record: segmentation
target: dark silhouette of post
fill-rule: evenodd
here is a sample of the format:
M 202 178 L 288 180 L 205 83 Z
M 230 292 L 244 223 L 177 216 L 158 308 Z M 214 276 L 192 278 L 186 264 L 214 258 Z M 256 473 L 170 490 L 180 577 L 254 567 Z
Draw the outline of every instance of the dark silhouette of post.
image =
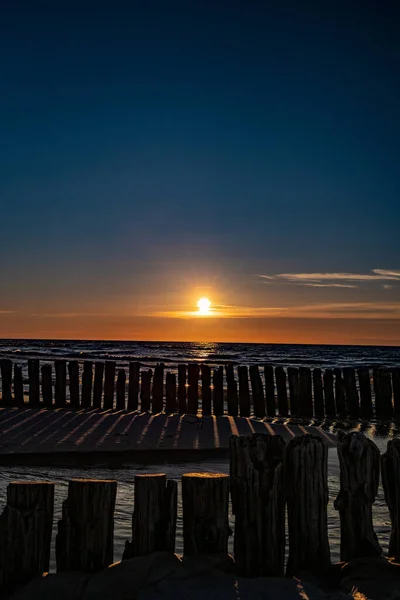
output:
M 52 364 L 45 364 L 41 366 L 42 388 L 42 396 L 44 405 L 48 408 L 52 407 L 53 400 L 52 395 Z
M 113 361 L 105 361 L 104 390 L 104 409 L 113 409 L 114 405 L 115 376 L 116 368 L 116 363 Z
M 82 408 L 90 408 L 92 401 L 93 372 L 93 363 L 90 361 L 85 361 L 83 366 L 82 379 Z
M 198 395 L 199 373 L 199 368 L 198 364 L 194 363 L 188 363 L 188 391 L 187 412 L 190 414 L 197 415 L 198 409 Z
M 214 369 L 213 374 L 213 395 L 212 393 L 213 401 L 213 411 L 214 415 L 219 416 L 224 415 L 224 409 L 223 386 L 223 367 L 221 366 Z
M 178 367 L 178 409 L 180 414 L 185 414 L 187 411 L 187 404 L 186 397 L 187 393 L 186 386 L 186 364 L 179 364 Z
M 247 366 L 238 366 L 239 392 L 239 399 L 240 417 L 250 417 L 250 396 L 249 387 L 248 370 Z
M 278 411 L 278 415 L 284 417 L 288 416 L 289 412 L 288 401 L 287 386 L 285 369 L 281 366 L 277 366 L 275 369 L 275 376 L 277 391 Z
M 38 359 L 29 359 L 28 362 L 29 393 L 29 406 L 34 407 L 38 407 L 40 403 L 40 367 Z
M 14 398 L 16 406 L 20 407 L 24 407 L 25 403 L 24 399 L 23 378 L 22 367 L 14 362 L 14 377 L 13 384 L 14 394 Z
M 58 408 L 64 408 L 66 405 L 66 362 L 63 360 L 55 360 L 54 364 L 55 368 L 55 406 Z
M 126 397 L 126 376 L 125 369 L 120 369 L 117 376 L 116 393 L 116 406 L 117 410 L 125 410 L 126 406 L 125 395 Z
M 225 366 L 227 385 L 227 400 L 228 414 L 232 416 L 238 416 L 238 397 L 237 384 L 235 379 L 234 368 L 233 364 L 230 363 Z
M 177 413 L 177 397 L 176 376 L 174 373 L 166 372 L 166 413 L 169 414 L 173 413 Z
M 332 418 L 336 416 L 336 411 L 334 391 L 334 386 L 333 371 L 330 369 L 326 369 L 323 376 L 324 390 L 325 412 L 325 416 Z
M 140 362 L 129 362 L 129 375 L 128 398 L 128 410 L 133 411 L 138 409 L 139 390 L 140 374 Z
M 95 362 L 94 380 L 93 391 L 93 408 L 101 408 L 102 400 L 103 386 L 104 366 L 104 362 Z
M 265 409 L 265 402 L 263 389 L 261 377 L 259 371 L 258 365 L 251 365 L 249 369 L 253 400 L 254 412 L 255 416 L 261 418 L 265 417 L 266 414 Z
M 202 415 L 207 416 L 212 414 L 212 405 L 211 382 L 211 369 L 209 365 L 201 364 L 201 377 L 202 401 Z
M 358 376 L 360 393 L 360 414 L 361 418 L 365 419 L 369 419 L 373 417 L 373 409 L 371 389 L 370 378 L 370 373 L 369 368 L 365 367 L 363 368 L 359 368 L 357 372 Z

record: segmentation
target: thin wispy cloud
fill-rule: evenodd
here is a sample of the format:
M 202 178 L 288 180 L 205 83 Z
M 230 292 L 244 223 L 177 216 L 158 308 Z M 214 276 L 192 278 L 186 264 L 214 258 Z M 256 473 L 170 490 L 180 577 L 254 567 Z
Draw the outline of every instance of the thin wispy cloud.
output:
M 369 273 L 328 272 L 326 273 L 315 272 L 317 273 L 286 273 L 271 275 L 258 275 L 266 283 L 278 282 L 291 283 L 316 287 L 343 287 L 356 288 L 360 283 L 380 282 L 384 282 L 388 281 L 400 283 L 400 270 L 394 270 L 374 269 Z M 337 283 L 339 281 L 348 283 Z

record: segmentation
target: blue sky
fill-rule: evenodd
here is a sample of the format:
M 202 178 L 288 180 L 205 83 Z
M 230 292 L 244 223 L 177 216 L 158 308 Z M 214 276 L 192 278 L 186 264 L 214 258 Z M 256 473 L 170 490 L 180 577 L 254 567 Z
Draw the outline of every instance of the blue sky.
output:
M 0 334 L 11 335 L 16 322 L 28 323 L 32 315 L 87 314 L 129 318 L 188 311 L 200 293 L 209 295 L 213 303 L 248 316 L 254 310 L 292 306 L 294 316 L 302 307 L 350 303 L 375 305 L 367 318 L 379 318 L 382 306 L 391 306 L 390 315 L 397 321 L 400 285 L 394 280 L 359 280 L 351 287 L 337 287 L 338 281 L 326 274 L 372 274 L 374 269 L 392 271 L 400 270 L 399 138 L 400 38 L 398 31 L 400 8 L 393 2 L 255 2 L 249 1 L 25 2 L 7 0 L 1 4 L 0 33 L 0 202 L 0 273 L 2 281 Z M 323 286 L 304 285 L 304 277 L 287 279 L 275 275 L 325 274 Z

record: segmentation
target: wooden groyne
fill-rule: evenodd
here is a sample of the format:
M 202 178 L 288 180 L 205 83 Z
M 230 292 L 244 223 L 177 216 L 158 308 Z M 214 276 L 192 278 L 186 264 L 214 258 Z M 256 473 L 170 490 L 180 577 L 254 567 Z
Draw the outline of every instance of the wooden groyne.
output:
M 232 436 L 230 440 L 230 475 L 214 473 L 186 473 L 182 477 L 183 556 L 210 555 L 228 555 L 228 538 L 234 534 L 233 569 L 239 576 L 249 577 L 295 575 L 305 572 L 320 576 L 331 568 L 327 520 L 328 490 L 328 447 L 323 439 L 310 435 L 293 438 L 287 445 L 281 437 L 257 433 L 249 436 Z M 117 481 L 71 479 L 56 533 L 56 562 L 58 571 L 94 572 L 107 568 L 116 559 L 127 559 L 160 551 L 174 553 L 178 503 L 177 481 L 167 479 L 164 474 L 140 475 L 135 476 L 131 539 L 127 539 L 123 557 L 115 557 L 113 549 L 114 514 L 116 501 Z M 378 557 L 383 553 L 374 530 L 372 511 L 380 481 L 380 471 L 391 520 L 390 553 L 399 557 L 400 547 L 400 440 L 389 440 L 386 454 L 382 456 L 374 443 L 359 432 L 341 435 L 338 444 L 340 467 L 340 490 L 334 502 L 340 522 L 342 560 Z M 48 570 L 53 519 L 54 484 L 50 482 L 13 482 L 8 485 L 7 503 L 0 520 L 0 584 L 4 587 L 25 581 Z M 233 533 L 229 526 L 229 498 L 235 522 Z M 286 525 L 289 533 L 287 553 L 285 533 Z
M 57 360 L 41 364 L 37 358 L 28 360 L 26 369 L 8 359 L 1 359 L 0 364 L 2 392 L 0 406 L 5 406 L 83 409 L 93 408 L 148 411 L 157 414 L 162 412 L 184 414 L 219 415 L 267 417 L 338 418 L 391 420 L 400 417 L 400 368 L 360 368 L 326 369 L 301 367 L 297 368 L 267 365 L 235 366 L 231 364 L 212 368 L 205 364 L 179 364 L 177 372 L 167 371 L 163 363 L 157 364 L 154 369 L 144 367 L 137 362 L 129 363 L 127 368 L 117 368 L 115 361 L 85 362 Z M 23 372 L 27 372 L 27 381 L 23 380 Z

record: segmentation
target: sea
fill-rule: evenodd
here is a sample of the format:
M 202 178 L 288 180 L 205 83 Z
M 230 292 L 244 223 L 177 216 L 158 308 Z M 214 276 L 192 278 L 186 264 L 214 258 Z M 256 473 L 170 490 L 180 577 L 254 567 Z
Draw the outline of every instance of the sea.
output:
M 328 368 L 351 366 L 372 368 L 377 366 L 400 367 L 400 347 L 261 344 L 230 343 L 146 342 L 107 341 L 13 340 L 0 340 L 0 358 L 10 358 L 14 361 L 25 365 L 28 358 L 38 358 L 45 362 L 59 358 L 83 360 L 114 360 L 120 368 L 132 361 L 138 361 L 144 366 L 151 367 L 162 361 L 168 370 L 175 371 L 179 363 L 204 362 L 211 365 L 236 364 L 263 364 Z M 229 461 L 220 459 L 207 461 L 159 464 L 153 465 L 129 464 L 121 468 L 112 469 L 103 467 L 87 468 L 2 467 L 0 474 L 0 511 L 5 506 L 7 484 L 13 480 L 47 480 L 55 482 L 55 509 L 51 561 L 51 570 L 55 570 L 55 537 L 62 504 L 67 494 L 68 480 L 79 477 L 116 479 L 118 483 L 114 537 L 114 560 L 121 560 L 126 540 L 131 539 L 131 526 L 134 501 L 134 478 L 136 473 L 166 473 L 167 477 L 178 481 L 179 492 L 176 551 L 179 555 L 183 550 L 180 484 L 181 475 L 186 472 L 229 472 Z M 340 526 L 338 514 L 333 504 L 339 490 L 339 467 L 336 449 L 329 449 L 328 468 L 329 502 L 327 506 L 329 539 L 332 561 L 338 561 L 340 557 Z M 385 451 L 388 438 L 400 435 L 400 430 L 395 422 L 384 427 L 378 423 L 354 423 L 347 424 L 347 430 L 361 430 L 376 443 L 381 452 Z M 373 508 L 374 526 L 383 551 L 387 553 L 390 531 L 390 520 L 381 485 Z M 230 538 L 229 549 L 233 551 L 233 538 Z M 230 512 L 231 527 L 234 528 L 234 518 Z

